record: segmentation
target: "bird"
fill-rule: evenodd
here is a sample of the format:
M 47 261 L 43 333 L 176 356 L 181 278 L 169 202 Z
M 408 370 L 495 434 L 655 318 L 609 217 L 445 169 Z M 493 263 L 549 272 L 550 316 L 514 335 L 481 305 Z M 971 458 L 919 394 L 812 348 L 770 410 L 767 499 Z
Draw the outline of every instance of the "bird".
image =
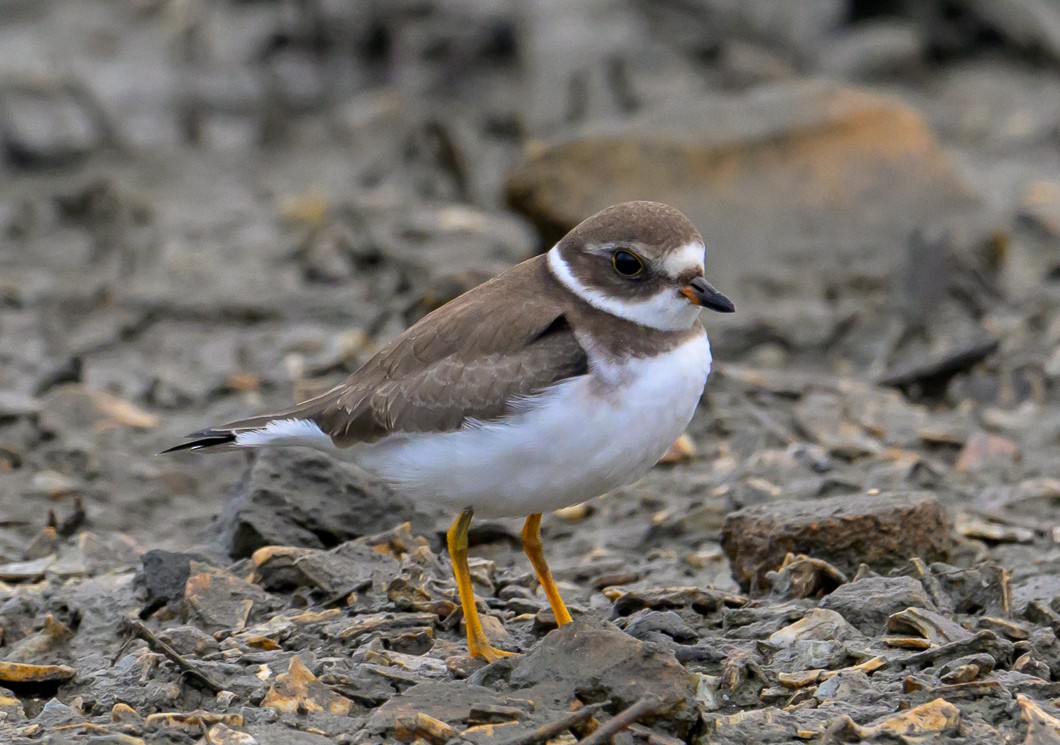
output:
M 422 318 L 375 354 L 340 385 L 286 410 L 200 430 L 166 451 L 215 451 L 278 446 L 306 446 L 333 453 L 342 452 L 408 497 L 449 508 L 456 516 L 445 536 L 464 617 L 469 655 L 492 661 L 514 653 L 493 647 L 482 629 L 468 568 L 468 529 L 474 517 L 523 517 L 522 544 L 559 626 L 572 621 L 545 558 L 540 532 L 541 514 L 585 501 L 637 480 L 649 470 L 686 429 L 701 399 L 713 361 L 709 341 L 699 317 L 702 308 L 731 314 L 735 305 L 704 278 L 705 242 L 694 224 L 677 209 L 658 202 L 634 201 L 610 206 L 579 223 L 550 249 L 473 288 Z

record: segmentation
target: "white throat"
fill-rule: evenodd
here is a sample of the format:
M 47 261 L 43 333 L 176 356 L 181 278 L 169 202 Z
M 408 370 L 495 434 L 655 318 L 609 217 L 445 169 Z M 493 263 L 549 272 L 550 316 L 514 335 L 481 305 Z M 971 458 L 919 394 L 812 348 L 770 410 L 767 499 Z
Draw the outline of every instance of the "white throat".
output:
M 661 292 L 645 300 L 628 300 L 617 298 L 587 286 L 576 277 L 561 254 L 558 245 L 548 251 L 547 256 L 548 267 L 555 278 L 570 291 L 595 308 L 640 325 L 664 331 L 672 331 L 690 328 L 697 318 L 701 309 L 674 293 Z

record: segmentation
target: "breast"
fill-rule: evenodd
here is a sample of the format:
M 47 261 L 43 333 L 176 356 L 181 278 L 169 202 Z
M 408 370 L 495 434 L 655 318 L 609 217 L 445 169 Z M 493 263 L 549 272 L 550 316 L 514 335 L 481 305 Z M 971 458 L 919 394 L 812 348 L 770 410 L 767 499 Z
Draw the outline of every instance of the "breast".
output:
M 660 355 L 615 361 L 590 352 L 590 374 L 567 380 L 520 404 L 515 415 L 496 422 L 472 423 L 457 432 L 416 435 L 389 439 L 364 451 L 360 460 L 408 495 L 459 509 L 470 506 L 478 514 L 489 517 L 520 516 L 575 504 L 634 481 L 651 468 L 687 426 L 697 406 L 711 366 L 710 348 L 705 334 L 698 334 Z

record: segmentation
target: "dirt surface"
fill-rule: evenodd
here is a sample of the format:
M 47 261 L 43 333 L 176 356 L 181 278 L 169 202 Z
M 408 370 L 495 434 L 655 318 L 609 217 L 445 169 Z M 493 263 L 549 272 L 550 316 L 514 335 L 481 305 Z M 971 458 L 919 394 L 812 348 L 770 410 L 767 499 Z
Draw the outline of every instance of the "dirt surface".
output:
M 1060 465 L 1060 9 L 1045 0 L 928 3 L 606 0 L 534 3 L 112 0 L 9 0 L 0 17 L 0 742 L 312 745 L 318 743 L 816 742 L 1049 743 L 1060 741 Z M 591 211 L 630 197 L 668 201 L 691 215 L 708 241 L 707 276 L 737 304 L 733 317 L 705 316 L 717 365 L 685 441 L 640 483 L 544 518 L 545 550 L 577 622 L 559 630 L 518 544 L 518 521 L 474 523 L 471 567 L 493 643 L 524 654 L 489 665 L 469 660 L 442 536 L 452 517 L 393 493 L 354 466 L 303 452 L 156 457 L 187 432 L 307 397 L 339 380 L 426 311 L 538 251 Z

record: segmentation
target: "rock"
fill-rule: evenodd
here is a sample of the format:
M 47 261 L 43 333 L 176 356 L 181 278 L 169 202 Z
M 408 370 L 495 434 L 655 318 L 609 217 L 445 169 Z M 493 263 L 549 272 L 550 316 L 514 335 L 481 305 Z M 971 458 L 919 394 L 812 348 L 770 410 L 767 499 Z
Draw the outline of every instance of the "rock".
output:
M 450 204 L 432 208 L 410 208 L 406 204 L 384 216 L 378 228 L 378 240 L 384 247 L 386 258 L 396 262 L 416 280 L 436 281 L 447 275 L 460 275 L 472 272 L 493 276 L 533 254 L 537 241 L 532 227 L 520 216 L 505 212 L 486 212 L 458 204 Z
M 934 611 L 910 607 L 893 614 L 887 621 L 887 631 L 899 638 L 923 638 L 932 646 L 939 646 L 971 638 L 973 634 L 959 624 Z M 893 637 L 884 637 L 884 642 L 888 643 Z
M 979 614 L 1006 617 L 1012 613 L 1014 608 L 1012 583 L 1008 571 L 996 563 L 991 562 L 968 568 L 961 568 L 941 563 L 931 565 L 931 575 L 938 584 L 939 593 L 932 596 L 940 610 L 951 610 L 959 614 Z M 1025 609 L 1026 603 L 1039 596 L 1023 597 L 1023 604 L 1018 608 L 1021 614 Z M 1057 584 L 1057 595 L 1060 595 L 1060 584 Z
M 21 700 L 15 696 L 13 692 L 6 688 L 0 688 L 0 716 L 0 721 L 15 722 L 20 721 L 25 719 L 25 712 Z
M 296 587 L 312 587 L 331 597 L 351 592 L 379 577 L 389 581 L 398 574 L 399 562 L 362 542 L 349 541 L 329 551 L 281 546 L 269 546 L 256 550 L 251 558 L 254 568 L 254 579 L 269 591 L 288 591 Z
M 50 698 L 31 721 L 49 729 L 61 729 L 82 723 L 86 720 L 82 713 L 72 706 L 66 704 L 55 698 Z
M 198 730 L 204 730 L 212 725 L 220 723 L 235 727 L 242 727 L 245 722 L 244 717 L 240 714 L 222 714 L 200 710 L 192 711 L 167 711 L 150 714 L 145 718 L 145 723 L 148 728 L 170 728 L 177 729 L 194 728 Z
M 43 557 L 29 561 L 12 562 L 0 565 L 0 581 L 9 582 L 30 582 L 42 579 L 49 568 L 56 562 L 57 557 L 54 553 Z
M 0 390 L 0 420 L 5 423 L 18 418 L 26 418 L 36 415 L 40 410 L 40 403 L 31 396 L 11 390 Z
M 984 653 L 979 653 L 957 658 L 949 661 L 939 666 L 938 673 L 941 680 L 946 683 L 954 683 L 967 682 L 989 674 L 996 666 L 996 661 L 991 655 Z
M 849 578 L 833 566 L 823 561 L 804 556 L 796 556 L 789 554 L 785 558 L 779 570 L 766 575 L 774 596 L 786 599 L 817 597 L 822 597 L 847 582 Z
M 958 513 L 955 519 L 955 530 L 960 536 L 990 543 L 1022 543 L 1029 544 L 1033 542 L 1036 534 L 1035 530 L 1025 527 L 1010 525 L 985 519 L 965 513 Z
M 955 467 L 957 471 L 964 472 L 987 471 L 1003 471 L 1019 461 L 1020 449 L 1017 443 L 1003 436 L 983 431 L 975 431 L 965 444 L 958 457 Z
M 736 39 L 722 40 L 717 66 L 726 87 L 737 90 L 768 83 L 774 83 L 799 78 L 798 73 L 790 61 L 763 45 L 741 41 Z
M 1027 735 L 1023 745 L 1053 745 L 1060 742 L 1060 719 L 1045 711 L 1039 704 L 1023 694 L 1019 694 L 1016 698 L 1022 718 L 1027 724 Z
M 41 424 L 47 430 L 60 433 L 70 429 L 84 429 L 100 431 L 119 426 L 150 430 L 158 424 L 157 416 L 146 411 L 132 403 L 99 389 L 75 383 L 68 383 L 49 390 L 42 400 Z
M 1060 7 L 1049 0 L 971 0 L 968 4 L 981 18 L 1012 43 L 1020 47 L 1043 51 L 1055 60 L 1060 60 Z
M 243 628 L 253 615 L 267 610 L 276 605 L 261 588 L 219 568 L 193 561 L 189 564 L 189 575 L 185 588 L 184 599 L 189 617 L 204 631 L 210 632 Z
M 60 683 L 70 680 L 77 673 L 73 668 L 63 665 L 37 665 L 25 663 L 9 662 L 0 662 L 0 682 L 9 685 L 19 685 L 52 684 Z
M 1026 614 L 1028 604 L 1036 601 L 1040 602 L 1056 611 L 1060 612 L 1060 577 L 1055 574 L 1042 574 L 1026 577 L 1012 584 L 1012 601 L 1014 611 L 1020 615 Z
M 75 81 L 24 81 L 8 79 L 0 82 L 0 143 L 6 161 L 19 169 L 34 170 L 72 165 L 94 151 L 114 143 L 114 133 L 99 102 L 88 88 Z
M 733 578 L 744 588 L 759 592 L 767 588 L 766 573 L 779 567 L 787 553 L 804 554 L 827 561 L 850 575 L 862 563 L 882 572 L 896 567 L 915 555 L 929 561 L 945 559 L 952 547 L 952 527 L 944 510 L 928 493 L 895 493 L 868 496 L 848 496 L 809 501 L 781 501 L 745 508 L 726 517 L 721 543 L 732 565 Z
M 878 701 L 882 693 L 872 682 L 865 672 L 858 670 L 842 671 L 830 677 L 819 685 L 814 693 L 814 698 L 821 702 L 849 701 L 860 702 L 873 702 Z
M 826 38 L 841 24 L 848 9 L 843 3 L 835 0 L 821 0 L 777 5 L 769 0 L 750 0 L 739 2 L 727 0 L 699 0 L 693 3 L 683 5 L 653 4 L 648 7 L 660 33 L 664 33 L 670 42 L 692 55 L 702 55 L 705 50 L 733 39 L 755 42 L 797 58 L 812 58 Z
M 827 74 L 845 76 L 852 79 L 884 76 L 913 70 L 922 62 L 926 49 L 919 30 L 914 24 L 898 21 L 880 21 L 860 24 L 829 40 L 818 54 L 817 67 Z
M 932 701 L 896 714 L 886 716 L 874 724 L 862 726 L 855 723 L 847 717 L 847 726 L 837 733 L 841 735 L 851 734 L 860 740 L 871 740 L 876 738 L 889 737 L 895 739 L 927 739 L 928 735 L 955 733 L 961 721 L 961 713 L 957 706 L 938 697 Z
M 145 592 L 145 601 L 140 613 L 141 618 L 145 618 L 164 606 L 183 599 L 192 561 L 202 561 L 202 558 L 191 554 L 154 549 L 144 553 L 141 558 L 141 567 L 137 575 L 137 583 L 142 586 Z
M 667 646 L 675 642 L 679 644 L 694 643 L 699 637 L 686 622 L 674 611 L 657 611 L 645 609 L 630 616 L 625 626 L 625 631 L 632 637 L 641 641 L 659 643 Z
M 656 645 L 639 641 L 624 633 L 612 624 L 587 616 L 582 616 L 552 632 L 524 657 L 516 661 L 509 680 L 512 689 L 535 701 L 550 702 L 565 708 L 575 697 L 584 702 L 612 701 L 610 709 L 617 711 L 632 705 L 650 693 L 670 706 L 654 726 L 663 726 L 679 735 L 687 733 L 697 718 L 694 700 L 696 685 L 694 677 L 677 662 L 672 653 Z M 652 681 L 650 688 L 645 688 L 644 681 Z
M 234 557 L 247 557 L 262 546 L 274 545 L 328 548 L 351 539 L 385 530 L 407 521 L 411 523 L 415 532 L 432 535 L 433 521 L 410 502 L 355 466 L 336 461 L 321 453 L 301 448 L 260 450 L 246 472 L 235 496 L 226 509 L 222 524 L 227 551 Z
M 725 607 L 738 607 L 747 604 L 747 598 L 712 588 L 686 587 L 667 587 L 648 590 L 636 590 L 626 591 L 616 588 L 606 590 L 605 595 L 614 602 L 613 613 L 615 617 L 626 616 L 646 608 L 654 609 L 689 608 L 702 615 L 714 614 Z
M 141 561 L 144 550 L 132 537 L 120 533 L 99 535 L 89 531 L 81 531 L 77 537 L 78 551 L 83 565 L 89 574 L 97 575 L 102 573 L 123 571 L 135 568 Z
M 247 725 L 245 731 L 256 739 L 259 745 L 334 745 L 335 739 L 321 734 L 294 729 L 282 724 L 262 724 L 258 725 Z
M 295 655 L 291 658 L 287 672 L 277 676 L 275 685 L 271 687 L 260 706 L 291 714 L 297 713 L 302 714 L 321 712 L 342 716 L 349 714 L 353 704 L 350 700 L 335 693 L 312 674 L 299 656 Z
M 6 662 L 32 663 L 39 664 L 46 662 L 55 662 L 53 658 L 59 650 L 71 637 L 73 633 L 70 627 L 57 619 L 50 613 L 45 616 L 41 629 L 14 643 L 5 646 L 3 657 Z
M 935 610 L 934 606 L 920 582 L 910 577 L 899 576 L 895 577 L 866 577 L 839 587 L 821 601 L 820 607 L 836 611 L 862 632 L 868 634 L 878 634 L 886 628 L 888 617 L 901 610 L 912 607 Z
M 205 734 L 205 740 L 207 745 L 259 745 L 259 741 L 251 735 L 231 728 L 222 723 L 218 723 L 211 727 Z
M 400 720 L 412 719 L 420 712 L 453 726 L 470 719 L 472 710 L 487 706 L 508 706 L 514 704 L 524 711 L 532 709 L 535 705 L 518 695 L 508 696 L 488 688 L 459 681 L 418 683 L 373 711 L 366 728 L 367 732 L 378 737 L 393 733 Z
M 629 69 L 634 60 L 658 59 L 660 45 L 651 43 L 651 34 L 645 33 L 644 20 L 629 5 L 618 0 L 586 0 L 572 5 L 561 0 L 540 0 L 527 6 L 524 15 L 524 30 L 521 53 L 526 58 L 526 85 L 520 102 L 521 116 L 529 132 L 553 132 L 567 123 L 601 115 L 618 114 L 631 108 Z
M 774 647 L 785 648 L 805 640 L 818 640 L 843 641 L 849 638 L 855 638 L 859 636 L 857 630 L 835 611 L 823 609 L 814 609 L 803 618 L 775 632 L 768 637 L 768 643 Z
M 568 137 L 536 145 L 510 174 L 506 186 L 508 203 L 534 221 L 550 244 L 587 215 L 620 201 L 649 198 L 668 203 L 684 211 L 708 235 L 710 273 L 723 286 L 772 264 L 783 251 L 788 268 L 795 256 L 813 256 L 815 261 L 859 260 L 894 268 L 904 257 L 901 249 L 914 227 L 971 209 L 979 202 L 968 186 L 959 180 L 930 129 L 915 111 L 899 101 L 852 88 L 814 82 L 762 87 L 742 95 L 681 102 L 679 107 L 656 106 L 625 123 L 598 122 Z
M 1022 221 L 1035 227 L 1045 235 L 1055 238 L 1060 238 L 1060 182 L 1050 181 L 1035 181 L 1027 187 L 1022 197 L 1019 207 L 1018 218 Z M 4 407 L 0 405 L 0 412 Z
M 157 636 L 176 650 L 179 654 L 201 657 L 219 650 L 218 642 L 211 636 L 195 626 L 184 625 L 162 629 Z

